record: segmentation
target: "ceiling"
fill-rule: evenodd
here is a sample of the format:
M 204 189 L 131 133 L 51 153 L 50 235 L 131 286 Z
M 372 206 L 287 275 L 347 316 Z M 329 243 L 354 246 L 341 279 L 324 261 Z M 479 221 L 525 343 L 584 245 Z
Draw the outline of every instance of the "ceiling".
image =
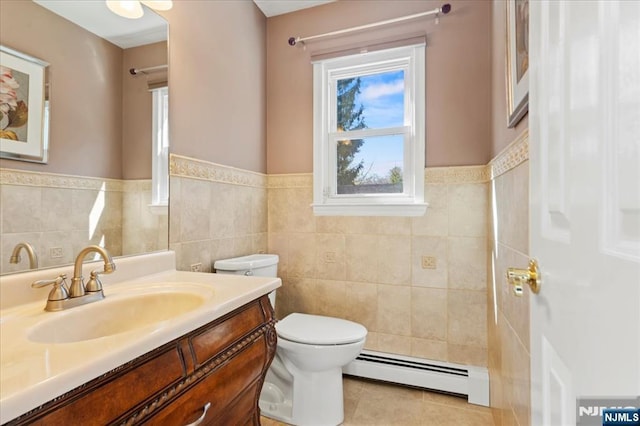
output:
M 99 36 L 124 49 L 167 40 L 167 24 L 164 19 L 144 6 L 145 13 L 143 17 L 138 19 L 130 19 L 119 16 L 109 10 L 104 1 L 35 0 L 34 0 L 36 4 L 44 7 L 83 28 Z
M 253 0 L 255 4 L 259 7 L 266 17 L 270 17 L 279 15 L 328 3 L 335 1 L 336 0 Z
M 138 19 L 129 19 L 121 17 L 111 12 L 104 1 L 43 0 L 32 0 L 37 4 L 124 49 L 166 40 L 167 36 L 167 25 L 164 19 L 144 6 L 145 13 L 143 17 Z M 253 0 L 267 18 L 332 2 L 336 0 Z

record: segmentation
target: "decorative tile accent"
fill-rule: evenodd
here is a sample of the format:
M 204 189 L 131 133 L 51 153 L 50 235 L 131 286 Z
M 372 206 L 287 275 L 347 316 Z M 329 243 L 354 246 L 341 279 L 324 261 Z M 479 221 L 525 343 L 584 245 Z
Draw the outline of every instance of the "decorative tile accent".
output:
M 71 189 L 101 190 L 123 192 L 124 181 L 115 179 L 89 177 L 37 172 L 0 168 L 0 185 L 11 185 L 30 186 Z
M 265 174 L 250 171 L 222 165 L 173 154 L 171 154 L 169 168 L 171 176 L 175 176 L 209 181 L 255 187 L 266 187 L 267 177 Z
M 268 175 L 268 188 L 309 188 L 313 187 L 313 173 L 305 173 L 303 174 L 274 174 Z
M 479 183 L 484 183 L 490 181 L 490 173 L 488 167 L 484 165 L 480 166 L 464 166 L 442 167 L 429 167 L 425 169 L 425 184 L 456 184 Z
M 491 171 L 491 178 L 494 179 L 514 168 L 525 161 L 529 160 L 529 134 L 528 129 L 525 129 L 520 136 L 519 136 L 496 156 L 488 165 Z
M 490 181 L 490 172 L 487 166 L 456 166 L 454 167 L 430 167 L 425 169 L 425 183 L 430 184 L 455 184 L 478 183 L 484 183 Z M 305 174 L 276 174 L 268 175 L 268 188 L 313 188 L 313 173 L 307 173 Z

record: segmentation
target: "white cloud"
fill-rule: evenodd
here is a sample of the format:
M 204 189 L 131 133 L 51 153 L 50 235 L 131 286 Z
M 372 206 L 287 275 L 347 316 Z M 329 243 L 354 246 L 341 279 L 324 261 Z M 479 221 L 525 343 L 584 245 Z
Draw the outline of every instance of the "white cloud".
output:
M 360 95 L 363 101 L 369 101 L 377 99 L 381 97 L 401 93 L 404 91 L 404 79 L 400 79 L 390 82 L 386 83 L 374 84 L 368 86 L 363 89 Z

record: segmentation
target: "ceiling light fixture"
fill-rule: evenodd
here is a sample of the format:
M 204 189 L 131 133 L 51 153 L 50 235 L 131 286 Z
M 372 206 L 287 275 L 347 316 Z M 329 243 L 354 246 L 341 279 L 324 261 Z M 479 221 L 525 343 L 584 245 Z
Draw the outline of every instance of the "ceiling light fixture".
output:
M 143 4 L 154 10 L 166 11 L 172 8 L 173 4 L 172 0 L 106 0 L 107 7 L 113 12 L 120 16 L 131 19 L 137 19 L 142 17 L 144 13 L 142 6 Z

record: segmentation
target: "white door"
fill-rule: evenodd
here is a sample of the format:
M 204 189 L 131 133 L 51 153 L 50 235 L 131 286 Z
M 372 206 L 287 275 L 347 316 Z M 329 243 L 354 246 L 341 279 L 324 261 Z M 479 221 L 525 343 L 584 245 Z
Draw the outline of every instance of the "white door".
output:
M 576 399 L 638 396 L 640 390 L 640 0 L 539 1 L 530 1 L 530 233 L 530 255 L 539 261 L 542 283 L 540 293 L 531 297 L 531 426 L 548 425 L 602 424 L 601 418 L 587 419 L 590 408 L 577 413 Z

